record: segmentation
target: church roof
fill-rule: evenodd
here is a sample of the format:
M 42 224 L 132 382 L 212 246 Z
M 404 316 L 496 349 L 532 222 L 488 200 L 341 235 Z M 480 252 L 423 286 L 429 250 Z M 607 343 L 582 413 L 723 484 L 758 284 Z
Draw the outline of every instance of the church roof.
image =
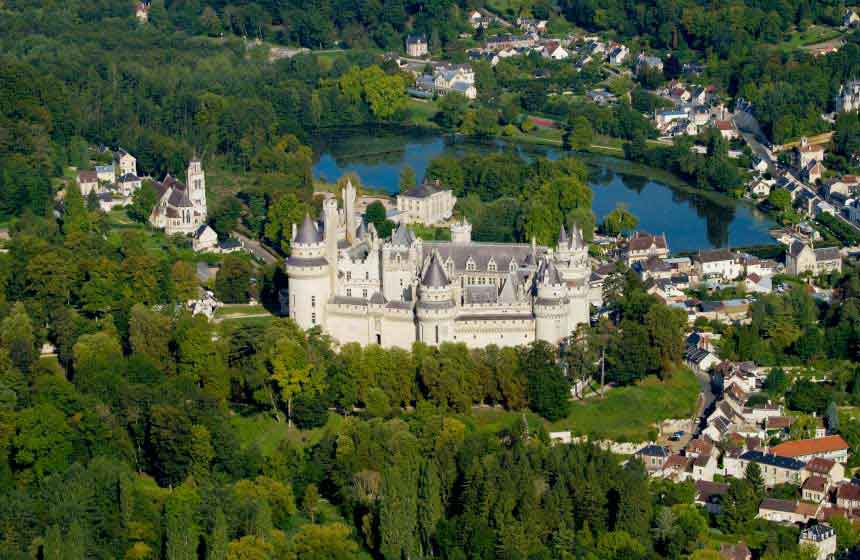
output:
M 444 287 L 449 285 L 448 279 L 443 267 L 439 261 L 438 253 L 434 252 L 432 256 L 429 264 L 422 279 L 422 285 L 429 287 Z
M 168 199 L 168 204 L 177 208 L 184 207 L 192 207 L 193 205 L 188 196 L 187 191 L 183 185 L 181 189 L 179 186 L 174 187 Z
M 298 229 L 294 242 L 302 244 L 312 244 L 322 241 L 322 236 L 307 213 L 304 220 Z

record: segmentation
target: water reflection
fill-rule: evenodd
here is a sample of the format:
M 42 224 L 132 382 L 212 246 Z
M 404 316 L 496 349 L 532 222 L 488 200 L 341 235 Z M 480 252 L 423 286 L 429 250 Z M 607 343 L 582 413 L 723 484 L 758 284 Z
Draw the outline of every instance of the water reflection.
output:
M 643 169 L 623 160 L 609 157 L 589 157 L 589 183 L 594 191 L 593 208 L 598 222 L 618 204 L 623 204 L 639 218 L 640 229 L 667 234 L 672 251 L 687 251 L 710 247 L 743 246 L 773 243 L 766 231 L 775 224 L 753 208 L 730 200 L 719 200 L 683 189 L 672 188 L 648 176 L 650 169 Z M 552 147 L 512 144 L 497 140 L 475 141 L 416 130 L 404 131 L 374 130 L 317 137 L 312 143 L 315 155 L 314 175 L 332 182 L 347 172 L 356 172 L 364 184 L 394 192 L 398 190 L 400 170 L 406 165 L 412 166 L 418 178 L 423 177 L 429 163 L 438 156 L 504 152 L 527 160 L 540 156 L 556 159 L 564 153 Z

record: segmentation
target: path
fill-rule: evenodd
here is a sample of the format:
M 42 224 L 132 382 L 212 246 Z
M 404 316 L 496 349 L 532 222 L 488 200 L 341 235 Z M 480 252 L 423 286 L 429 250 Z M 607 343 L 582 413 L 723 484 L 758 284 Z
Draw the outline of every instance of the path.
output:
M 265 312 L 260 312 L 256 313 L 232 313 L 214 317 L 213 322 L 219 323 L 225 320 L 240 319 L 256 318 L 267 317 L 275 317 L 271 313 Z
M 244 247 L 256 257 L 263 261 L 265 264 L 273 265 L 278 263 L 279 259 L 259 242 L 248 237 L 234 230 L 231 234 L 235 236 L 244 244 Z

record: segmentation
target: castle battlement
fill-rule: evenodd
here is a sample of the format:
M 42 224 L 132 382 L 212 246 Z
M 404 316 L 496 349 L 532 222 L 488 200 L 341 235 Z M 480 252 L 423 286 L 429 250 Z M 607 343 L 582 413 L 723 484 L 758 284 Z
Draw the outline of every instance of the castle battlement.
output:
M 422 241 L 402 223 L 387 240 L 380 239 L 374 229 L 353 212 L 355 192 L 349 181 L 342 192 L 344 208 L 340 210 L 334 197 L 326 201 L 321 222 L 308 218 L 293 230 L 293 254 L 285 264 L 290 283 L 290 314 L 303 329 L 319 326 L 340 343 L 380 344 L 384 346 L 409 348 L 416 340 L 435 345 L 444 342 L 464 342 L 470 347 L 523 345 L 539 339 L 556 344 L 589 319 L 588 280 L 591 272 L 587 248 L 577 227 L 569 234 L 562 228 L 555 248 L 521 243 L 480 243 L 471 241 L 472 226 L 465 220 L 452 223 L 452 242 Z

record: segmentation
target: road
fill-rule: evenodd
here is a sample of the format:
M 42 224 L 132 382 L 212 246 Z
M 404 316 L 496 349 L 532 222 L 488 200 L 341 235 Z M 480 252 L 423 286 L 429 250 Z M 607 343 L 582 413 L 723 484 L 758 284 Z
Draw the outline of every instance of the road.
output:
M 264 247 L 259 242 L 248 237 L 234 230 L 232 234 L 241 241 L 246 249 L 265 263 L 269 265 L 277 264 L 279 259 Z

